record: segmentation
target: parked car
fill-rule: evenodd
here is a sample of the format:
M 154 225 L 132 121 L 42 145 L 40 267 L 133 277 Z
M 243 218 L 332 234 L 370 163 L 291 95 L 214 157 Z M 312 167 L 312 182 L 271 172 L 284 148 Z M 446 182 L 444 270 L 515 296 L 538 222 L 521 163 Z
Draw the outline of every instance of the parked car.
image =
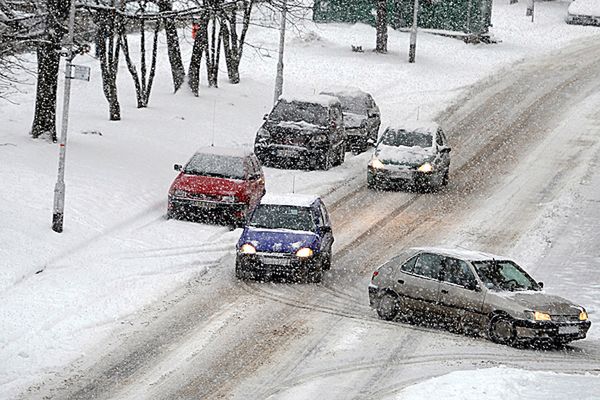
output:
M 589 25 L 600 26 L 600 1 L 596 0 L 573 0 L 568 8 L 568 13 L 565 21 L 570 24 Z
M 347 137 L 348 143 L 347 147 L 356 154 L 366 151 L 369 145 L 374 145 L 377 141 L 379 129 L 381 124 L 380 111 L 374 100 L 370 94 L 356 88 L 325 89 L 321 94 L 328 95 L 336 97 L 340 100 L 344 117 L 344 125 Z
M 319 95 L 301 98 L 297 97 L 280 97 L 271 112 L 265 116 L 265 122 L 258 131 L 255 140 L 254 151 L 264 165 L 276 163 L 287 168 L 307 168 L 328 170 L 331 166 L 343 163 L 345 156 L 346 135 L 344 129 L 343 115 L 340 102 L 336 97 Z
M 443 185 L 447 185 L 448 181 L 450 161 L 450 148 L 442 128 L 436 122 L 415 121 L 405 123 L 397 127 L 388 127 L 381 136 L 378 142 L 373 156 L 368 165 L 367 180 L 369 188 L 386 188 L 394 184 L 402 184 L 421 189 L 429 189 Z
M 237 244 L 236 277 L 242 279 L 251 278 L 256 279 L 262 276 L 281 275 L 305 282 L 320 282 L 324 270 L 330 269 L 331 265 L 332 246 L 334 238 L 327 210 L 320 197 L 296 194 L 278 195 L 266 194 L 252 214 Z
M 515 262 L 505 257 L 473 251 L 435 248 L 412 248 L 389 260 L 374 272 L 369 287 L 370 304 L 383 320 L 391 320 L 400 315 L 412 315 L 422 318 L 445 319 L 462 330 L 487 334 L 492 341 L 504 344 L 512 344 L 519 341 L 532 342 L 549 342 L 561 344 L 584 338 L 591 324 L 584 308 L 560 297 L 547 294 L 542 290 L 543 284 L 534 280 Z
M 205 147 L 198 150 L 184 166 L 175 164 L 174 169 L 180 172 L 169 189 L 167 217 L 193 217 L 206 215 L 232 221 L 237 224 L 243 223 L 248 215 L 257 205 L 265 192 L 265 184 L 264 175 L 259 160 L 251 151 L 216 147 Z

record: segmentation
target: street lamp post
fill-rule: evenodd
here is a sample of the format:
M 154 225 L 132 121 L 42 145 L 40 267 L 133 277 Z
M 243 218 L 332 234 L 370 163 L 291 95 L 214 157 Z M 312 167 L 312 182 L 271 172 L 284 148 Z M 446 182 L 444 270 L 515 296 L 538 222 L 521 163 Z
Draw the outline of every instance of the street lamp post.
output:
M 282 6 L 281 17 L 280 32 L 279 51 L 277 68 L 277 72 L 274 91 L 274 103 L 277 102 L 282 93 L 283 83 L 283 70 L 284 66 L 283 62 L 285 39 L 286 22 L 287 6 L 287 0 L 283 0 Z
M 75 0 L 71 0 L 69 17 L 68 36 L 66 45 L 67 49 L 65 72 L 64 91 L 62 115 L 61 134 L 59 144 L 59 157 L 57 181 L 55 187 L 54 194 L 52 230 L 59 233 L 63 231 L 64 208 L 65 198 L 65 184 L 64 180 L 68 121 L 68 115 L 70 99 L 72 66 L 72 61 L 74 57 L 73 45 L 74 39 Z
M 414 4 L 413 21 L 412 25 L 410 38 L 409 57 L 409 63 L 415 63 L 416 53 L 417 29 L 418 12 L 419 4 L 419 0 L 414 0 Z

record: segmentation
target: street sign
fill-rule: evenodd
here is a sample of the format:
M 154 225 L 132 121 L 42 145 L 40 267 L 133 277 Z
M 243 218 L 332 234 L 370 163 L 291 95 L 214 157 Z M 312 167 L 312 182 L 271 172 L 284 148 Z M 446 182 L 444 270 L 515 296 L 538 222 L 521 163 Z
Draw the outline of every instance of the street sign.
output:
M 90 67 L 79 65 L 71 65 L 71 70 L 69 78 L 73 79 L 89 81 L 90 79 Z

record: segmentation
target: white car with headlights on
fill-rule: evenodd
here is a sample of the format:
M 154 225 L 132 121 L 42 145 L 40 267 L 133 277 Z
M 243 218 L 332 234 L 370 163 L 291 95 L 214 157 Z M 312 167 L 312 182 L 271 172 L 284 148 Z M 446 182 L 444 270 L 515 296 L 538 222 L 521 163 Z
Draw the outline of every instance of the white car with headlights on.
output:
M 450 148 L 442 128 L 436 122 L 422 121 L 412 121 L 398 126 L 386 128 L 378 141 L 374 154 L 368 165 L 367 182 L 369 187 L 378 189 L 387 188 L 393 185 L 400 186 L 402 185 L 426 190 L 447 185 L 450 165 Z

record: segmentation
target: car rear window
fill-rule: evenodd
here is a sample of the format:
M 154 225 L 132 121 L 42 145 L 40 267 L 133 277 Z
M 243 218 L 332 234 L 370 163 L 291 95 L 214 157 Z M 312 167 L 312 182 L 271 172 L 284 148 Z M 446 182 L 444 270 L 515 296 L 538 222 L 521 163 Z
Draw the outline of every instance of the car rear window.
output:
M 297 122 L 302 121 L 319 126 L 326 126 L 328 122 L 328 111 L 326 107 L 318 104 L 299 102 L 289 102 L 281 100 L 276 105 L 269 115 L 269 119 L 276 122 L 287 121 Z
M 276 229 L 285 229 L 315 232 L 315 224 L 309 207 L 302 207 L 283 205 L 260 204 L 254 212 L 250 221 L 249 225 L 257 228 Z
M 198 175 L 241 180 L 245 179 L 244 163 L 244 159 L 240 157 L 210 154 L 195 154 L 185 167 L 184 173 L 192 175 Z
M 382 143 L 389 146 L 403 146 L 412 147 L 416 146 L 424 148 L 432 147 L 432 136 L 430 133 L 417 131 L 408 131 L 401 129 L 396 130 L 394 129 L 387 129 L 382 136 Z

